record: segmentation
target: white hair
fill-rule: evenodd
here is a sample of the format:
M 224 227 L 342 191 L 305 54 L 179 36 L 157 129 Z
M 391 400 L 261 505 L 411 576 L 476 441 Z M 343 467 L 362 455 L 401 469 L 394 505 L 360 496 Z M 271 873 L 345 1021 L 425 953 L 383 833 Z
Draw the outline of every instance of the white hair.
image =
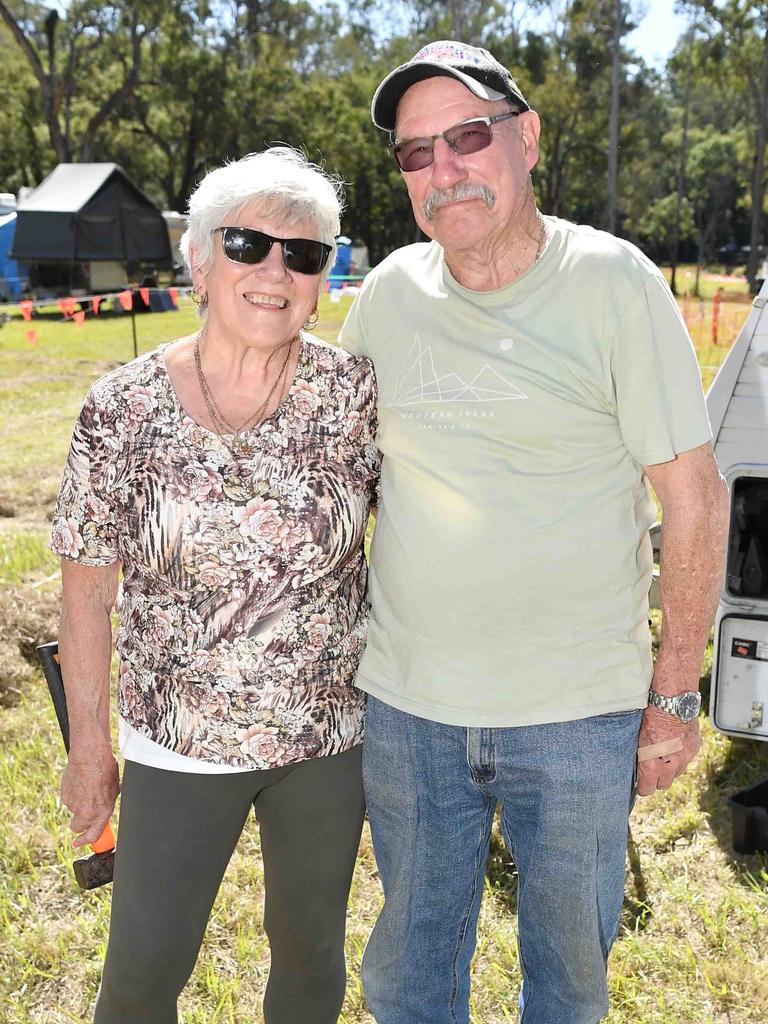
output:
M 216 230 L 251 204 L 257 205 L 266 218 L 279 220 L 287 226 L 303 221 L 311 222 L 318 240 L 331 246 L 332 250 L 321 277 L 321 287 L 334 265 L 336 249 L 335 239 L 340 234 L 340 218 L 343 207 L 343 187 L 341 179 L 328 174 L 320 167 L 310 162 L 304 154 L 288 146 L 272 146 L 263 152 L 249 154 L 207 173 L 189 198 L 187 228 L 178 245 L 189 272 L 199 269 L 206 274 L 213 257 L 213 235 Z

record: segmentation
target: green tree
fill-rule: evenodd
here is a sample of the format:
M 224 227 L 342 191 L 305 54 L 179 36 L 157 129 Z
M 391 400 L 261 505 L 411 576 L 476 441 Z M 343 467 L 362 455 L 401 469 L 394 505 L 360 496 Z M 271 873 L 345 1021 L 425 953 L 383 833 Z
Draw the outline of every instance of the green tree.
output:
M 640 233 L 650 244 L 657 251 L 666 249 L 667 258 L 671 258 L 674 246 L 681 239 L 693 238 L 695 226 L 693 206 L 690 200 L 686 197 L 679 198 L 675 191 L 653 202 L 647 210 L 639 226 Z M 680 225 L 679 236 L 676 231 L 675 217 L 678 207 L 680 211 Z
M 110 116 L 129 98 L 140 81 L 144 43 L 156 30 L 164 6 L 154 3 L 95 3 L 79 0 L 70 4 L 65 18 L 61 19 L 55 9 L 47 11 L 39 5 L 22 3 L 12 6 L 0 0 L 0 15 L 38 82 L 44 117 L 53 151 L 58 161 L 92 160 L 97 137 Z
M 715 86 L 721 114 L 728 125 L 737 122 L 751 135 L 750 174 L 748 187 L 750 212 L 747 276 L 751 291 L 757 288 L 757 270 L 764 233 L 764 212 L 766 177 L 766 143 L 768 139 L 768 3 L 749 0 L 724 0 L 719 4 L 711 0 L 696 0 L 696 5 L 707 20 L 710 33 L 706 50 L 710 61 L 699 78 Z M 708 121 L 712 116 L 711 110 L 705 117 Z

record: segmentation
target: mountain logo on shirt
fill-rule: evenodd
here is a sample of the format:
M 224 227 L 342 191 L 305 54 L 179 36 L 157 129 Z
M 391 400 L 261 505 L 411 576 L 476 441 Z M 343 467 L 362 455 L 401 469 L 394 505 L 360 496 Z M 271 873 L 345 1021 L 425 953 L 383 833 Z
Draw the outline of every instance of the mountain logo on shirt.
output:
M 440 374 L 436 368 L 430 345 L 425 348 L 417 333 L 391 399 L 384 404 L 390 408 L 418 405 L 428 403 L 444 403 L 469 402 L 482 403 L 526 399 L 527 395 L 486 363 L 482 365 L 469 381 L 454 373 Z

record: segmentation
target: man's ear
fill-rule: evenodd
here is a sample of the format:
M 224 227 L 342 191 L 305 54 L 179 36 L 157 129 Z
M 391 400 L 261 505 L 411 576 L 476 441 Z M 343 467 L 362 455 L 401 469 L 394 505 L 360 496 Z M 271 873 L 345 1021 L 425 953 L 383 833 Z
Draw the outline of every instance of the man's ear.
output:
M 538 114 L 534 111 L 526 111 L 518 119 L 523 149 L 527 170 L 532 170 L 539 158 L 539 151 L 540 121 Z

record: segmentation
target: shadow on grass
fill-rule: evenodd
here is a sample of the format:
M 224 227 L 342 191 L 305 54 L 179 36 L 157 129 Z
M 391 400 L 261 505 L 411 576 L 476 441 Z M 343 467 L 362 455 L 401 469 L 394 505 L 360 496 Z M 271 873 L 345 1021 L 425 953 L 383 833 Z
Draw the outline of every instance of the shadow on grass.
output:
M 632 832 L 631 826 L 628 826 L 627 857 L 629 872 L 629 877 L 625 883 L 625 893 L 622 908 L 621 923 L 622 927 L 631 932 L 643 931 L 648 925 L 653 915 L 653 911 L 642 867 L 640 853 Z
M 749 855 L 738 854 L 733 850 L 732 816 L 727 801 L 729 797 L 739 790 L 750 786 L 768 775 L 768 743 L 738 738 L 731 738 L 723 761 L 711 767 L 706 776 L 705 784 L 700 793 L 699 802 L 702 809 L 708 816 L 710 827 L 733 873 L 735 880 L 753 890 L 756 886 L 768 892 L 768 852 Z
M 518 872 L 516 866 L 505 844 L 496 820 L 491 836 L 490 846 L 486 869 L 486 877 L 491 887 L 507 911 L 512 915 L 517 914 Z

